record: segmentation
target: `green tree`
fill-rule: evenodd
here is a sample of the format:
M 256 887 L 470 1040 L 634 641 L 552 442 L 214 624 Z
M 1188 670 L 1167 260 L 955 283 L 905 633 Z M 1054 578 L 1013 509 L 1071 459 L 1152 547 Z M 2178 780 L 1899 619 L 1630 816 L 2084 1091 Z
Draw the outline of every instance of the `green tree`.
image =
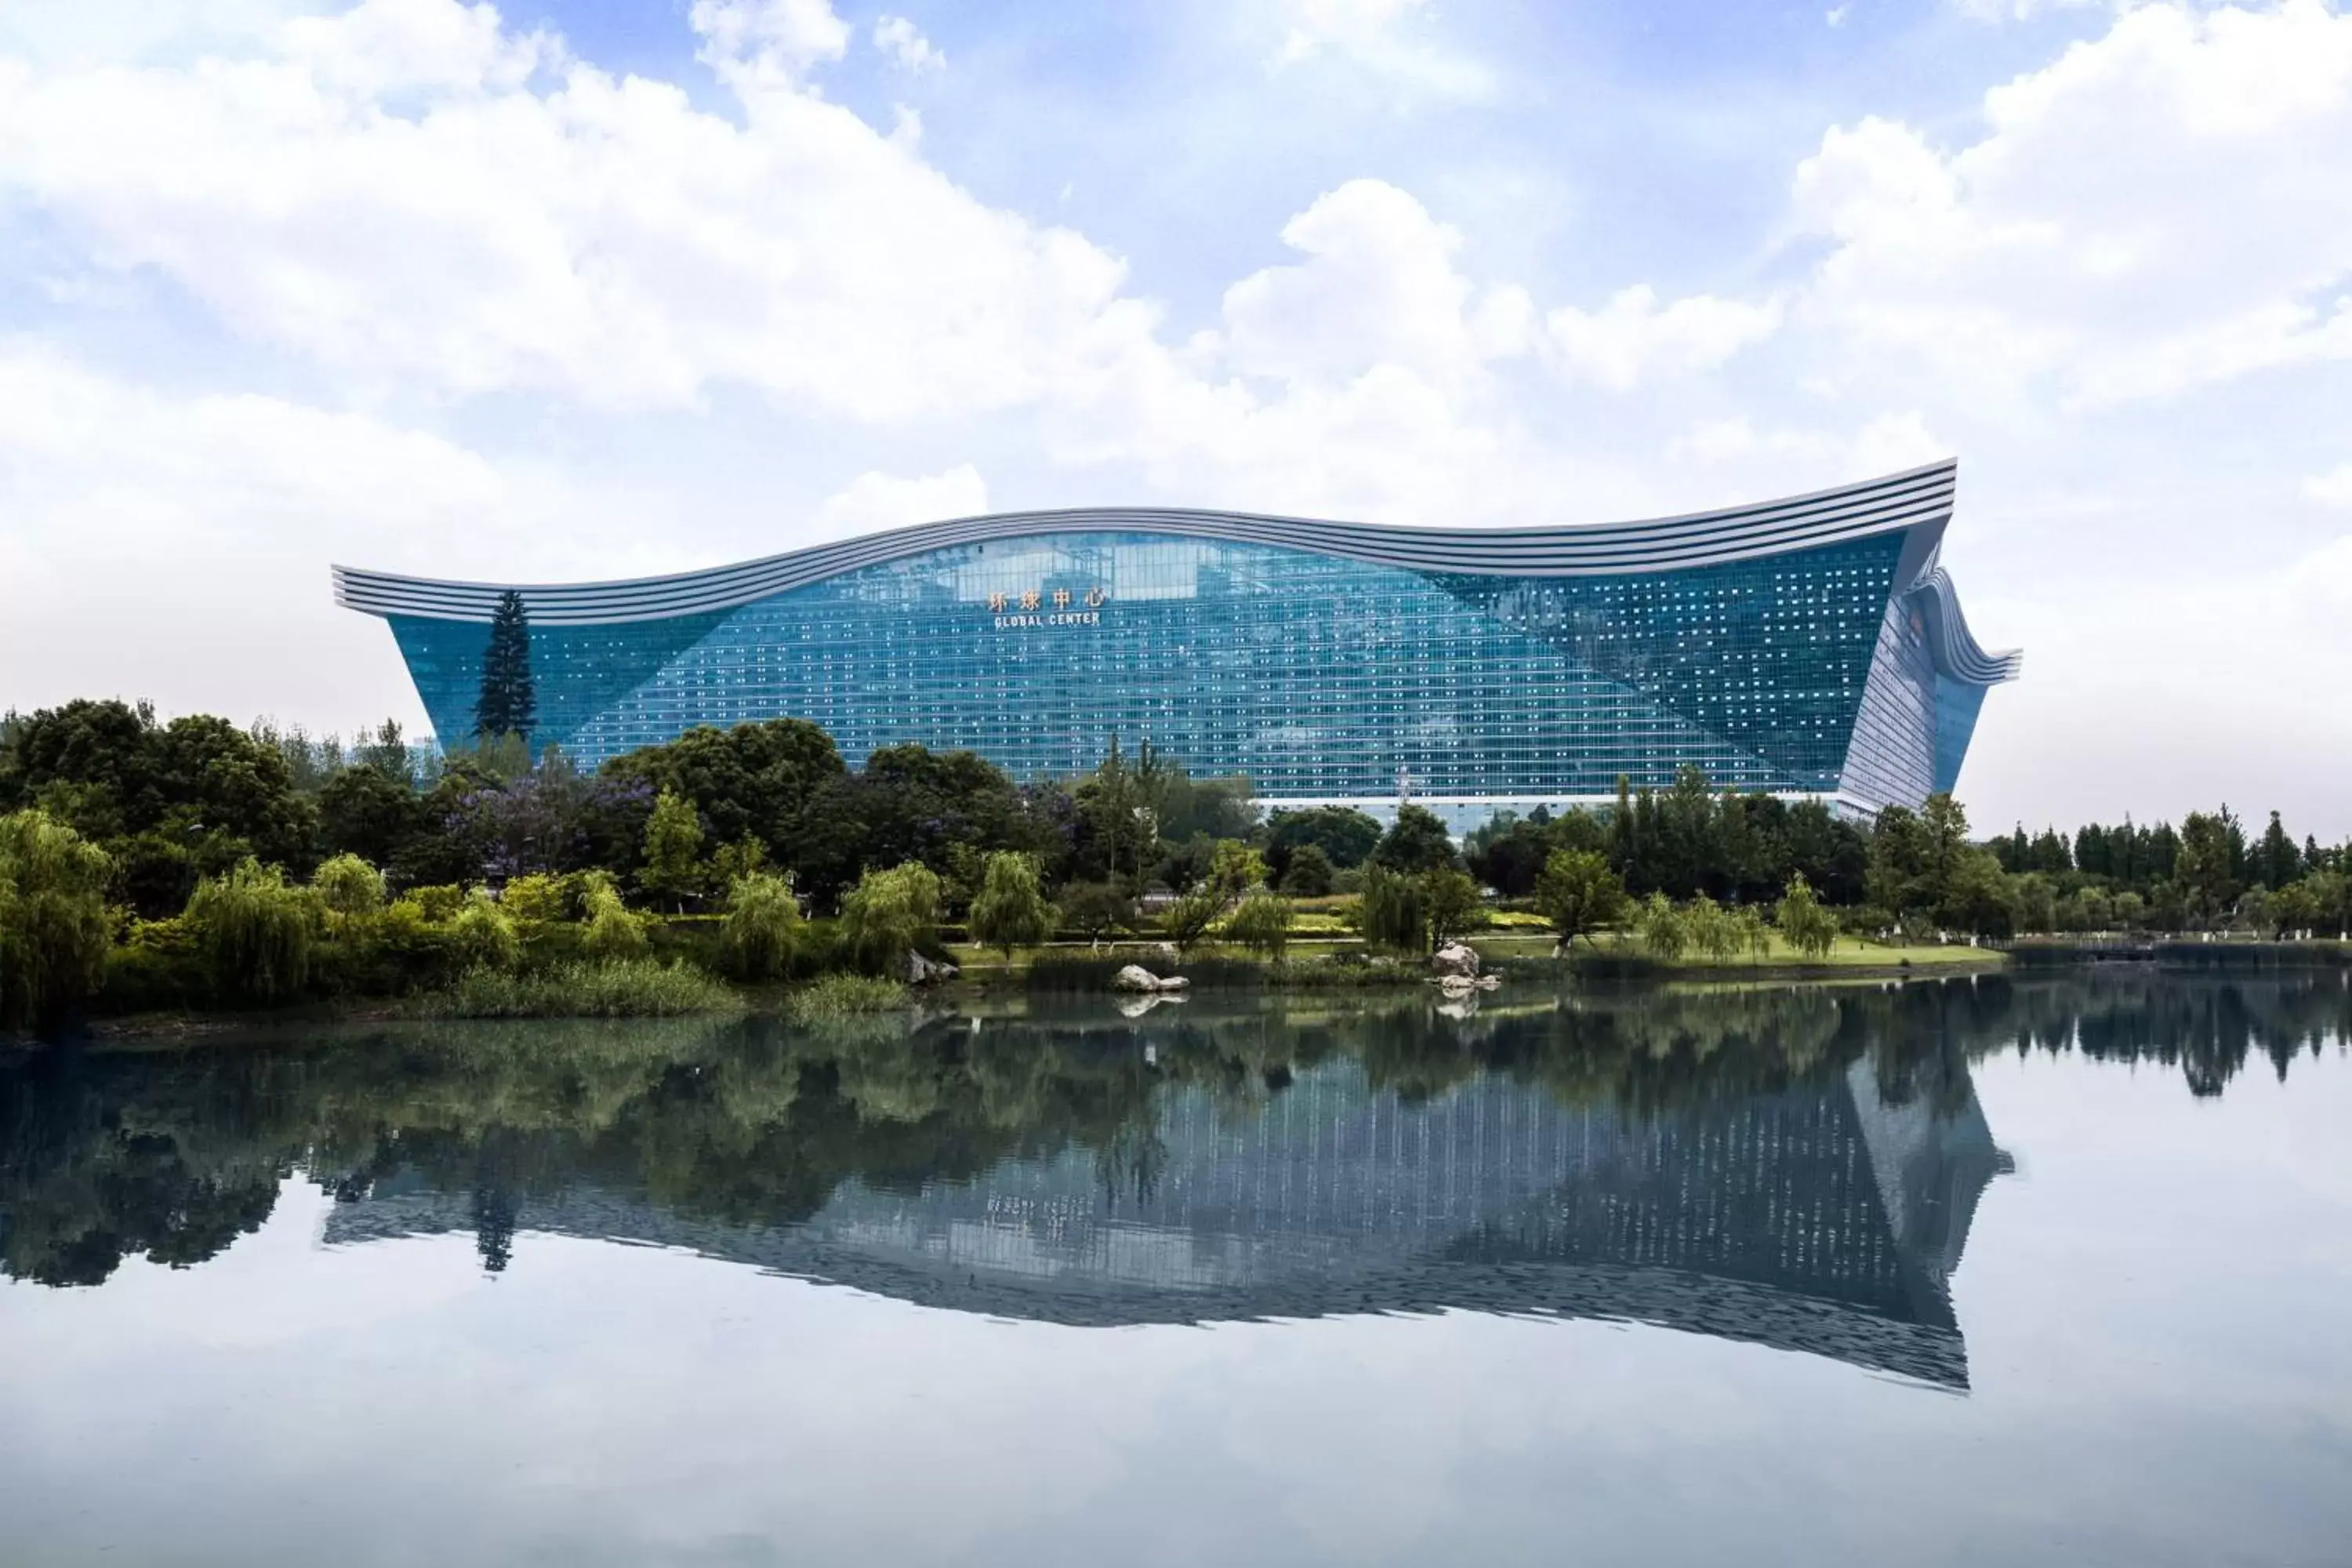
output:
M 0 816 L 0 1029 L 46 1024 L 97 992 L 102 976 L 110 934 L 104 896 L 110 868 L 104 853 L 69 827 L 34 809 Z
M 1428 809 L 1409 804 L 1400 805 L 1395 821 L 1380 841 L 1371 857 L 1374 863 L 1392 870 L 1412 874 L 1459 863 L 1453 843 L 1442 820 Z
M 201 883 L 184 916 L 208 960 L 215 986 L 223 994 L 266 1005 L 299 993 L 308 983 L 320 911 L 317 898 L 310 889 L 287 884 L 282 868 L 248 858 L 221 876 Z
M 646 829 L 643 848 L 645 865 L 638 877 L 640 886 L 653 897 L 672 899 L 682 912 L 685 899 L 698 892 L 704 881 L 704 869 L 698 858 L 704 833 L 692 804 L 674 793 L 665 792 L 657 798 Z
M 1934 855 L 1929 835 L 1918 815 L 1903 806 L 1890 806 L 1880 812 L 1871 838 L 1866 881 L 1868 900 L 1899 921 L 1929 909 L 1938 900 L 1934 882 Z
M 1150 797 L 1151 784 L 1147 773 L 1129 764 L 1115 736 L 1094 773 L 1077 784 L 1071 796 L 1083 842 L 1081 859 L 1091 874 L 1139 885 L 1159 846 L 1159 827 Z
M 690 729 L 673 741 L 611 759 L 600 771 L 600 777 L 616 786 L 643 785 L 650 796 L 670 792 L 688 799 L 716 843 L 736 844 L 751 837 L 765 846 L 768 860 L 801 871 L 800 885 L 810 887 L 812 869 L 847 879 L 866 848 L 864 829 L 844 790 L 848 775 L 833 741 L 821 728 L 803 719 L 778 719 L 740 724 L 726 730 L 705 726 Z
M 520 942 L 509 915 L 483 890 L 475 889 L 451 923 L 451 944 L 460 964 L 467 969 L 510 970 L 520 961 Z
M 1739 947 L 1740 936 L 1736 918 L 1704 892 L 1694 898 L 1683 911 L 1690 946 L 1718 963 L 1728 960 Z
M 0 752 L 0 812 L 37 805 L 108 852 L 114 875 L 110 896 L 153 919 L 178 912 L 198 878 L 228 869 L 248 855 L 302 872 L 313 863 L 317 822 L 312 802 L 296 791 L 286 756 L 226 720 L 198 714 L 159 724 L 151 707 L 113 701 L 77 701 L 22 718 Z
M 909 861 L 884 871 L 867 870 L 843 900 L 841 924 L 845 941 L 854 963 L 869 973 L 889 973 L 902 967 L 908 954 L 936 942 L 935 928 L 941 892 L 940 878 L 922 863 Z
M 1440 947 L 1486 923 L 1478 884 L 1466 873 L 1453 866 L 1439 866 L 1422 872 L 1418 879 L 1423 910 L 1432 948 Z
M 338 854 L 320 864 L 311 880 L 324 908 L 331 914 L 349 921 L 372 914 L 383 907 L 385 898 L 385 879 L 374 867 L 354 854 Z
M 1958 857 L 1968 847 L 1969 825 L 1964 808 L 1948 791 L 1930 795 L 1922 805 L 1919 819 L 1924 833 L 1932 876 L 1948 882 L 1956 870 Z
M 2267 827 L 2250 854 L 2253 879 L 2273 890 L 2284 888 L 2298 879 L 2304 868 L 2303 856 L 2284 828 L 2280 812 L 2272 811 Z
M 1404 952 L 1423 952 L 1427 926 L 1419 880 L 1375 862 L 1365 868 L 1356 914 L 1359 928 L 1367 945 Z
M 352 854 L 377 866 L 391 866 L 402 845 L 431 829 L 431 817 L 410 783 L 373 765 L 338 770 L 321 787 L 316 801 L 320 845 L 331 854 Z
M 2225 805 L 2219 814 L 2190 813 L 2181 821 L 2174 875 L 2191 915 L 2200 921 L 2210 921 L 2234 905 L 2242 886 L 2236 871 L 2242 836 L 2235 819 Z
M 1223 936 L 1262 957 L 1277 960 L 1284 956 L 1293 924 L 1293 911 L 1289 901 L 1272 892 L 1262 890 L 1245 896 L 1224 921 Z
M 1803 876 L 1792 877 L 1775 910 L 1774 922 L 1785 941 L 1798 952 L 1817 960 L 1827 958 L 1839 934 L 1836 918 L 1822 906 Z
M 757 837 L 747 834 L 730 843 L 725 843 L 713 852 L 710 864 L 711 879 L 719 888 L 730 889 L 740 879 L 763 869 L 767 862 L 766 847 Z
M 1535 887 L 1536 907 L 1557 934 L 1555 954 L 1566 954 L 1577 937 L 1613 925 L 1624 918 L 1629 900 L 1622 879 L 1610 866 L 1605 855 L 1592 850 L 1557 849 L 1549 856 Z
M 1227 898 L 1206 883 L 1172 899 L 1160 912 L 1160 931 L 1180 955 L 1189 955 L 1208 934 L 1228 906 Z
M 1098 948 L 1105 936 L 1131 925 L 1134 917 L 1132 902 L 1116 884 L 1106 881 L 1074 882 L 1066 887 L 1060 898 L 1061 918 L 1066 925 L 1087 938 L 1091 947 Z
M 520 593 L 509 589 L 501 595 L 494 609 L 482 661 L 480 684 L 476 709 L 475 735 L 487 739 L 515 734 L 527 742 L 536 725 L 535 689 L 531 666 L 530 629 L 526 607 Z
M 651 946 L 645 918 L 627 909 L 609 877 L 599 874 L 589 880 L 584 889 L 585 926 L 581 941 L 582 948 L 590 957 L 609 962 L 644 957 Z
M 1036 945 L 1049 940 L 1053 931 L 1053 910 L 1041 889 L 1037 863 L 1029 854 L 1001 850 L 987 857 L 981 889 L 971 904 L 968 925 L 974 942 L 999 949 L 1008 962 L 1014 947 Z
M 2287 884 L 2271 896 L 2265 912 L 2274 938 L 2286 938 L 2317 926 L 2321 914 L 2319 900 L 2310 885 L 2312 879 L 2308 879 Z
M 1643 946 L 1654 956 L 1668 961 L 1679 960 L 1690 943 L 1690 932 L 1681 912 L 1663 892 L 1653 892 L 1639 910 L 1638 929 Z
M 536 931 L 567 920 L 573 900 L 570 878 L 558 878 L 541 872 L 514 878 L 506 883 L 499 893 L 499 903 L 520 930 Z
M 731 963 L 739 976 L 754 981 L 776 980 L 787 975 L 803 942 L 803 921 L 789 877 L 754 870 L 735 878 L 730 883 L 724 937 Z
M 1301 849 L 1311 846 L 1321 852 L 1335 870 L 1360 866 L 1370 856 L 1382 836 L 1379 821 L 1360 810 L 1334 806 L 1275 811 L 1267 822 L 1266 858 L 1277 876 L 1286 876 L 1291 857 Z
M 1238 840 L 1227 839 L 1216 842 L 1213 855 L 1209 880 L 1215 890 L 1229 901 L 1238 898 L 1249 889 L 1265 884 L 1267 879 L 1267 864 L 1254 849 Z
M 1326 896 L 1332 890 L 1333 867 L 1325 851 L 1318 844 L 1301 844 L 1292 851 L 1278 881 L 1283 893 L 1297 897 L 1311 898 Z

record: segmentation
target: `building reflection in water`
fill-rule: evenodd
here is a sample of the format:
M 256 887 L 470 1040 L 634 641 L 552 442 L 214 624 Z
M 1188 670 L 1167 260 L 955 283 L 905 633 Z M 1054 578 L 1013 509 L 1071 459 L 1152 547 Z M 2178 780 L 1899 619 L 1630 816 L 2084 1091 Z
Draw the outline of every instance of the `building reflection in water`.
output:
M 945 1309 L 1080 1326 L 1454 1310 L 1631 1320 L 1815 1353 L 1957 1388 L 1967 1385 L 1966 1353 L 1947 1293 L 1979 1195 L 2004 1162 L 1970 1093 L 1889 1104 L 1870 1063 L 1859 1059 L 1824 1081 L 1653 1117 L 1604 1105 L 1564 1106 L 1540 1087 L 1483 1075 L 1419 1102 L 1372 1085 L 1361 1063 L 1343 1057 L 1297 1072 L 1280 1093 L 1240 1112 L 1200 1086 L 1163 1089 L 1147 1131 L 1039 1159 L 1007 1158 L 974 1178 L 932 1180 L 908 1193 L 848 1179 L 805 1221 L 773 1226 L 703 1219 L 632 1194 L 579 1184 L 520 1205 L 517 1227 L 663 1245 Z M 479 1197 L 393 1180 L 332 1215 L 327 1239 L 339 1244 L 478 1226 Z
M 265 1223 L 289 1181 L 331 1192 L 331 1243 L 469 1231 L 489 1272 L 528 1258 L 535 1233 L 639 1240 L 950 1310 L 1085 1326 L 1454 1310 L 1630 1320 L 1819 1354 L 1956 1389 L 1968 1384 L 1967 1357 L 1948 1293 L 1980 1193 L 2004 1164 L 1972 1089 L 1971 1065 L 2003 1052 L 2160 1065 L 2192 1096 L 2220 1095 L 2250 1067 L 2276 1072 L 2352 1037 L 2352 972 L 2321 970 L 2222 979 L 2113 972 L 1859 987 L 1758 986 L 1513 994 L 1465 1019 L 1414 997 L 1198 999 L 1128 1018 L 1107 998 L 1028 999 L 975 1016 L 866 1020 L 833 1032 L 705 1022 L 397 1026 L 152 1050 L 0 1050 L 0 1275 L 56 1287 L 102 1285 L 129 1257 L 198 1268 Z

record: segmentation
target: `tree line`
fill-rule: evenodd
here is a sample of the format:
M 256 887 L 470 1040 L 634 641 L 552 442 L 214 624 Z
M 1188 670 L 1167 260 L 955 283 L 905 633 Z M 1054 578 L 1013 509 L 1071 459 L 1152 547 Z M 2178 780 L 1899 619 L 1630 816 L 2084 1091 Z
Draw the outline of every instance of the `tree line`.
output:
M 1299 902 L 1340 896 L 1344 915 L 1371 946 L 1420 953 L 1477 928 L 1498 900 L 1539 912 L 1564 945 L 1604 929 L 1632 930 L 1659 955 L 1763 953 L 1775 937 L 1803 952 L 1824 952 L 1841 931 L 2010 935 L 2019 931 L 2216 929 L 2334 933 L 2352 923 L 2352 856 L 2289 838 L 2278 819 L 2251 841 L 2227 809 L 2165 825 L 1971 838 L 1965 813 L 1948 795 L 1858 824 L 1809 802 L 1719 790 L 1693 767 L 1660 791 L 1622 785 L 1612 805 L 1495 818 L 1457 846 L 1435 815 L 1405 803 L 1388 825 L 1347 807 L 1259 811 L 1246 778 L 1196 778 L 1149 746 L 1111 750 L 1086 774 L 1023 784 L 974 753 L 889 745 L 852 769 L 823 729 L 793 718 L 697 730 L 587 770 L 510 731 L 442 752 L 413 745 L 391 721 L 354 744 L 204 715 L 161 721 L 148 706 L 83 700 L 0 723 L 0 1025 L 47 1010 L 36 998 L 87 994 L 125 934 L 160 952 L 198 952 L 246 1001 L 301 993 L 338 964 L 368 985 L 457 963 L 505 965 L 641 957 L 662 934 L 657 916 L 723 916 L 713 960 L 751 979 L 806 971 L 813 962 L 882 971 L 930 946 L 943 920 L 1006 952 L 1061 934 L 1094 939 L 1146 930 L 1185 950 L 1214 938 L 1279 959 L 1297 928 Z M 530 721 L 529 681 L 485 677 L 485 721 Z

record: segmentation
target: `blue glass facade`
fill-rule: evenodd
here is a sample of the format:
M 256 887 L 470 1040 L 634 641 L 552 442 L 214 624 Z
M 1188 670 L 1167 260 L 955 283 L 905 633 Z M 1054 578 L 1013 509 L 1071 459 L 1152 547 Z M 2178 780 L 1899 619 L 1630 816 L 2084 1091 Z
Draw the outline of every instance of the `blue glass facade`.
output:
M 1097 526 L 1054 513 L 1049 527 L 1010 519 L 931 528 L 956 542 L 894 548 L 889 535 L 703 576 L 526 593 L 542 742 L 589 763 L 706 725 L 795 715 L 824 727 L 854 766 L 875 748 L 904 742 L 976 752 L 1025 780 L 1090 769 L 1111 744 L 1148 742 L 1199 775 L 1245 773 L 1268 801 L 1394 800 L 1402 777 L 1415 796 L 1465 806 L 1610 796 L 1619 779 L 1661 786 L 1691 763 L 1725 786 L 1844 797 L 1856 807 L 1916 800 L 1956 777 L 1985 683 L 1956 678 L 1945 640 L 1966 634 L 1919 526 L 1811 527 L 1814 539 L 1654 570 L 1558 565 L 1551 536 L 1411 534 L 1411 551 L 1367 530 L 1324 543 L 1307 525 L 1281 525 L 1309 547 L 1240 536 L 1243 527 Z M 449 615 L 456 595 L 489 589 L 382 578 L 364 586 L 394 630 L 438 735 L 468 733 L 488 629 L 480 616 Z M 1530 571 L 1497 569 L 1538 545 L 1554 550 Z

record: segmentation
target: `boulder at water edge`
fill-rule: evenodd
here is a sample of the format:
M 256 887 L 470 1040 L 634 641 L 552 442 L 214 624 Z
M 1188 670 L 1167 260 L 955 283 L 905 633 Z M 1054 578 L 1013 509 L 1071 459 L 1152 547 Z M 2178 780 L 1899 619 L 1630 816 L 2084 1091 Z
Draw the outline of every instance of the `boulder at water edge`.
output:
M 1481 966 L 1479 958 L 1475 952 L 1465 943 L 1452 942 L 1438 949 L 1432 958 L 1432 969 L 1441 976 L 1454 975 L 1473 979 L 1479 974 Z

